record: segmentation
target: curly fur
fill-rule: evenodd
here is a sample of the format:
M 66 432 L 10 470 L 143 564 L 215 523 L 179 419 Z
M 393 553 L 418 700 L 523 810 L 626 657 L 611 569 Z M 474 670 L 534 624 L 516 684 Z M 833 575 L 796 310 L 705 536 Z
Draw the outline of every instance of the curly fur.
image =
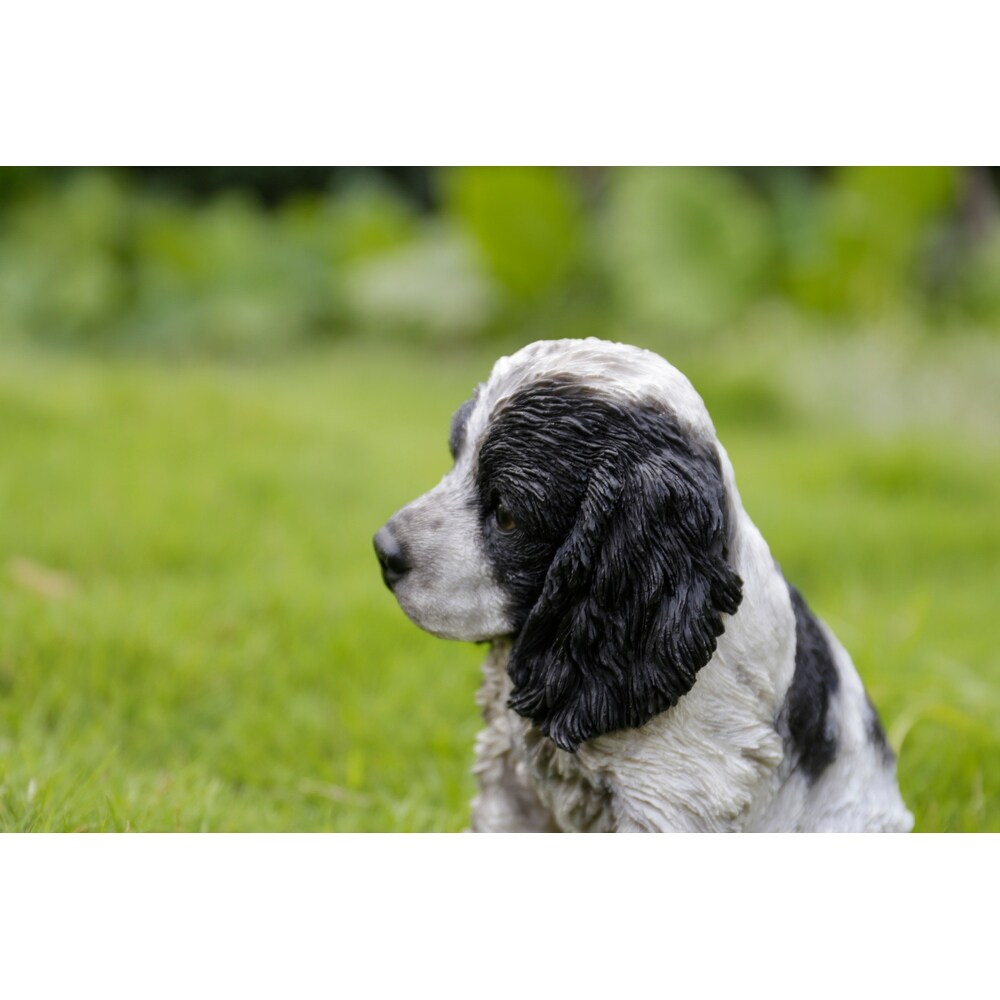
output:
M 895 761 L 849 656 L 786 581 L 739 500 L 732 469 L 701 400 L 684 376 L 657 355 L 624 345 L 588 340 L 539 342 L 497 362 L 490 377 L 456 413 L 448 442 L 456 464 L 437 487 L 400 510 L 375 537 L 383 572 L 404 610 L 418 625 L 442 637 L 491 642 L 479 702 L 486 724 L 476 746 L 478 791 L 471 822 L 475 830 L 906 830 L 913 824 L 895 785 Z

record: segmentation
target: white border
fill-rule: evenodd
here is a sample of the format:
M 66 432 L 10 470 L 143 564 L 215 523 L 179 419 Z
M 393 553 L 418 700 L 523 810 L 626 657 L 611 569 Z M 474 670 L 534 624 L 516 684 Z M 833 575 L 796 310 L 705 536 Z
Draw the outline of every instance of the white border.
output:
M 704 163 L 987 162 L 996 158 L 995 69 L 996 15 L 987 4 L 955 0 L 947 6 L 880 0 L 846 0 L 836 5 L 718 0 L 712 4 L 519 0 L 485 6 L 447 0 L 315 4 L 297 0 L 276 4 L 181 0 L 169 5 L 97 0 L 87 4 L 52 1 L 5 10 L 0 85 L 5 98 L 0 162 L 205 164 L 210 163 Z
M 994 980 L 995 904 L 1000 886 L 1000 838 L 987 836 L 538 836 L 190 835 L 10 836 L 0 839 L 5 989 L 12 996 L 72 994 L 95 986 L 103 995 L 179 996 L 474 996 L 795 995 L 844 996 L 977 995 Z

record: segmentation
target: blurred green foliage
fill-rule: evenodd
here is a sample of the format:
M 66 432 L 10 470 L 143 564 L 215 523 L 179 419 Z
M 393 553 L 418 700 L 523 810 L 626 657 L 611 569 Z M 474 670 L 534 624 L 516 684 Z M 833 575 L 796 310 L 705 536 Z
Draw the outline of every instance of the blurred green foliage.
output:
M 797 234 L 785 258 L 786 287 L 793 300 L 813 309 L 857 317 L 880 316 L 925 290 L 920 267 L 925 262 L 940 227 L 957 206 L 959 172 L 953 167 L 852 167 L 834 171 L 827 186 L 799 198 Z
M 772 226 L 765 206 L 738 178 L 722 171 L 646 168 L 619 172 L 614 176 L 609 201 L 607 264 L 614 280 L 618 305 L 626 317 L 646 325 L 696 330 L 712 329 L 736 318 L 749 303 L 766 291 L 774 276 Z
M 453 170 L 448 187 L 450 207 L 472 235 L 490 272 L 513 299 L 531 300 L 541 297 L 569 275 L 580 250 L 583 219 L 574 188 L 567 175 L 552 168 L 528 167 L 472 167 Z
M 0 169 L 0 340 L 161 353 L 261 353 L 332 338 L 375 334 L 451 342 L 485 340 L 541 315 L 548 335 L 578 335 L 583 310 L 588 333 L 656 331 L 666 336 L 706 338 L 777 302 L 836 327 L 917 314 L 932 329 L 946 330 L 953 321 L 995 327 L 1000 320 L 1000 232 L 995 185 L 990 175 L 963 168 L 723 169 L 665 168 L 562 169 L 475 167 L 421 172 L 434 197 L 416 197 L 394 176 L 357 170 L 317 190 L 322 174 L 292 174 L 282 195 L 279 171 L 219 174 L 209 186 L 188 170 L 189 195 L 140 171 Z

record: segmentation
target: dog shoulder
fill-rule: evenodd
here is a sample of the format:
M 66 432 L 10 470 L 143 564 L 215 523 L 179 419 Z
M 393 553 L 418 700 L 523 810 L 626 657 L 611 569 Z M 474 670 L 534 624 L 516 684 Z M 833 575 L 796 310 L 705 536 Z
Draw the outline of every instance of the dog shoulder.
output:
M 778 728 L 786 744 L 785 777 L 763 828 L 815 830 L 909 830 L 913 819 L 904 806 L 898 790 L 895 756 L 888 743 L 880 719 L 849 654 L 826 624 L 815 615 L 797 589 L 788 584 L 795 621 L 795 671 L 778 718 Z

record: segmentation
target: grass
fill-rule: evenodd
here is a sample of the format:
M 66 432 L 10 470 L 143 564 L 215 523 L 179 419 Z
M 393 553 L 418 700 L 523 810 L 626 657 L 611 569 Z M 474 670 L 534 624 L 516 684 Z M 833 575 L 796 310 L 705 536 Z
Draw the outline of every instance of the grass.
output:
M 379 580 L 369 539 L 382 520 L 445 472 L 448 417 L 490 365 L 486 353 L 453 356 L 342 345 L 325 353 L 241 366 L 209 362 L 172 364 L 24 353 L 0 355 L 0 830 L 460 830 L 467 822 L 480 648 L 435 640 L 409 624 Z M 993 392 L 1000 348 L 989 342 L 904 347 L 900 363 L 892 341 L 858 338 L 836 347 L 770 338 L 759 347 L 671 352 L 702 392 L 733 460 L 744 501 L 786 572 L 850 649 L 899 753 L 901 786 L 921 830 L 1000 830 L 1000 666 L 993 618 L 1000 580 L 1000 445 Z

